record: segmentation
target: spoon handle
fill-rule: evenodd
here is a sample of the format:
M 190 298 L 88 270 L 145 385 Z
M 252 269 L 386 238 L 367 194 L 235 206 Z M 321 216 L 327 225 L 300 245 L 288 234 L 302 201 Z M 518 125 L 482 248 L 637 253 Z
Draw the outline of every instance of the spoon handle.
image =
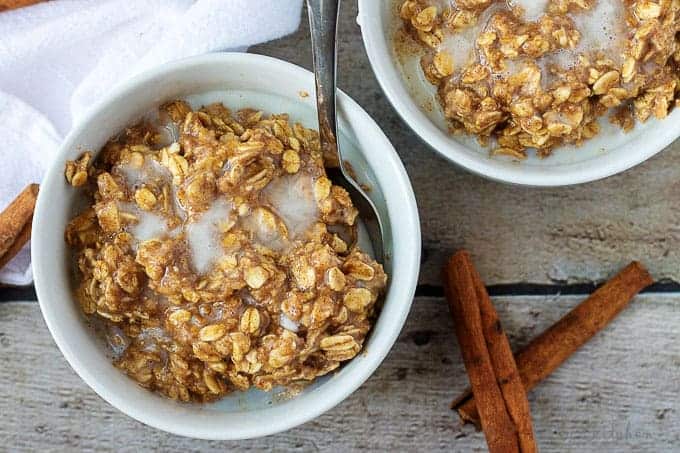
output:
M 340 0 L 307 0 L 312 42 L 314 70 L 316 83 L 320 138 L 324 155 L 337 155 L 336 90 L 336 73 L 337 63 L 336 34 Z

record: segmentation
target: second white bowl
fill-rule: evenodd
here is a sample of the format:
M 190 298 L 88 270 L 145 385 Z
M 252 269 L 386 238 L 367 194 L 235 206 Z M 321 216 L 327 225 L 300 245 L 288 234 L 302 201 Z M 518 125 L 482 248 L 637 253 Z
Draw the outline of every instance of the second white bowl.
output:
M 385 94 L 404 121 L 431 147 L 447 159 L 474 173 L 496 180 L 516 184 L 535 186 L 558 186 L 582 183 L 599 179 L 621 172 L 642 162 L 659 152 L 680 136 L 680 109 L 676 109 L 663 121 L 650 120 L 645 124 L 636 124 L 635 129 L 626 134 L 616 127 L 609 125 L 606 119 L 601 123 L 604 131 L 578 148 L 571 146 L 558 149 L 549 157 L 544 159 L 533 157 L 521 162 L 515 162 L 501 156 L 491 157 L 488 149 L 480 147 L 473 138 L 451 136 L 447 131 L 447 125 L 435 96 L 435 89 L 425 80 L 417 58 L 398 58 L 394 50 L 393 42 L 396 29 L 400 24 L 398 13 L 400 0 L 359 0 L 359 22 L 366 50 L 373 70 Z

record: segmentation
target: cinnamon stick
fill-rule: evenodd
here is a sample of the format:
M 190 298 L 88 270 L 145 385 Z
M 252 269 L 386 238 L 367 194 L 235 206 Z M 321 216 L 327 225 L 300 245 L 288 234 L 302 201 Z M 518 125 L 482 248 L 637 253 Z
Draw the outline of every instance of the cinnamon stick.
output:
M 478 301 L 478 292 L 475 287 L 474 271 L 463 254 L 458 254 L 453 256 L 444 270 L 444 277 L 446 294 L 455 326 L 455 330 L 472 389 L 477 398 L 477 408 L 490 453 L 498 452 L 502 453 L 519 452 L 518 432 L 510 416 L 497 379 L 484 335 L 480 307 Z
M 636 294 L 653 283 L 653 279 L 645 268 L 638 262 L 632 262 L 617 275 L 598 289 L 583 302 L 572 310 L 551 327 L 536 338 L 516 356 L 516 362 L 522 382 L 526 390 L 530 390 L 563 363 L 569 356 L 601 330 L 624 309 Z M 452 409 L 456 409 L 463 421 L 474 423 L 478 428 L 483 427 L 473 389 L 467 391 L 452 403 Z
M 31 224 L 39 187 L 37 184 L 31 184 L 24 189 L 9 205 L 5 210 L 0 213 L 0 268 L 12 259 L 21 249 L 25 243 L 29 240 L 31 232 Z
M 0 0 L 0 12 L 7 10 L 19 8 L 35 4 L 46 0 Z
M 0 269 L 1 269 L 18 254 L 26 243 L 30 240 L 32 229 L 32 217 L 24 227 L 15 240 L 13 244 L 9 247 L 7 251 L 4 255 L 0 256 Z
M 533 430 L 528 399 L 521 379 L 509 341 L 503 329 L 498 316 L 482 280 L 472 263 L 468 253 L 464 252 L 453 257 L 458 261 L 468 261 L 472 273 L 479 306 L 486 343 L 495 373 L 496 379 L 500 386 L 509 414 L 517 429 L 520 449 L 524 453 L 537 453 L 537 448 Z

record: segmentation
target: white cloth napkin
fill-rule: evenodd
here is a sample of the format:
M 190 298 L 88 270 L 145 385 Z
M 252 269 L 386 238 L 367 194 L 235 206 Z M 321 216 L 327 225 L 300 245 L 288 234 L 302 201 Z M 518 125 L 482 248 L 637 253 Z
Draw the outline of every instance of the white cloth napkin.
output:
M 245 50 L 248 46 L 278 38 L 294 31 L 299 27 L 302 0 L 54 0 L 31 7 L 0 13 L 0 158 L 0 211 L 28 184 L 40 181 L 60 142 L 87 109 L 101 99 L 117 83 L 147 68 L 176 59 L 221 50 Z M 19 285 L 31 283 L 32 278 L 28 248 L 26 248 L 0 272 L 0 283 Z

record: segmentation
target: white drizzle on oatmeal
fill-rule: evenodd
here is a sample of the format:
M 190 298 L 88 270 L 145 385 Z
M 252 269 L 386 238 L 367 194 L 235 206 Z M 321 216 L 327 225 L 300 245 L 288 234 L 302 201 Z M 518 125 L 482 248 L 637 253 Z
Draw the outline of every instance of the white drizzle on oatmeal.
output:
M 142 329 L 136 339 L 136 341 L 144 345 L 142 350 L 152 352 L 160 350 L 159 343 L 167 343 L 172 341 L 172 339 L 164 328 L 156 327 Z
M 626 30 L 624 6 L 617 0 L 597 0 L 591 10 L 569 13 L 580 35 L 578 43 L 574 49 L 560 49 L 535 60 L 542 73 L 541 81 L 544 88 L 560 80 L 560 76 L 554 74 L 553 68 L 557 68 L 558 73 L 562 70 L 571 70 L 579 65 L 579 56 L 589 56 L 596 52 L 602 52 L 607 58 L 611 58 L 615 64 L 621 64 L 623 59 L 624 41 Z
M 601 50 L 607 57 L 614 59 L 614 63 L 620 63 L 625 39 L 627 33 L 625 15 L 625 8 L 621 0 L 597 0 L 590 10 L 569 14 L 581 35 L 578 45 L 573 52 L 578 55 Z
M 195 218 L 184 225 L 187 244 L 193 267 L 197 273 L 202 274 L 208 272 L 214 263 L 223 253 L 219 238 L 220 228 L 228 220 L 234 205 L 223 198 L 217 198 L 206 212 L 197 214 Z M 145 156 L 143 165 L 139 168 L 129 163 L 119 165 L 115 167 L 115 173 L 120 174 L 125 180 L 129 188 L 133 190 L 153 181 L 169 185 L 175 214 L 183 221 L 187 220 L 187 215 L 176 194 L 177 190 L 172 181 L 172 176 L 168 169 L 151 157 Z M 178 227 L 172 230 L 168 228 L 167 219 L 156 213 L 142 210 L 133 202 L 119 203 L 120 209 L 133 215 L 139 220 L 128 225 L 126 229 L 139 243 L 155 238 L 174 237 L 182 230 Z
M 534 22 L 547 12 L 547 8 L 551 0 L 507 0 L 507 3 L 510 8 L 518 7 L 522 9 L 523 13 L 523 19 L 527 21 Z
M 280 234 L 275 225 L 266 222 L 264 218 L 265 213 L 262 209 L 257 209 L 242 218 L 240 225 L 246 230 L 253 234 L 253 239 L 261 245 L 275 251 L 281 251 L 286 247 L 287 241 Z
M 180 134 L 178 124 L 171 120 L 168 114 L 157 109 L 153 109 L 144 116 L 143 120 L 149 123 L 153 127 L 154 131 L 157 135 L 157 144 L 160 146 L 167 146 L 178 141 Z
M 233 210 L 233 203 L 227 200 L 223 196 L 213 201 L 209 209 L 199 215 L 197 219 L 192 222 L 187 224 L 185 230 L 187 243 L 190 254 L 191 261 L 194 268 L 199 274 L 203 274 L 209 271 L 212 265 L 224 254 L 219 237 L 229 220 Z
M 296 322 L 292 320 L 287 316 L 283 313 L 281 313 L 279 321 L 280 326 L 290 331 L 294 332 L 298 332 L 299 326 Z
M 441 52 L 445 52 L 452 56 L 455 68 L 460 68 L 472 62 L 478 53 L 476 49 L 476 41 L 478 37 L 486 28 L 490 19 L 496 12 L 505 10 L 504 6 L 493 4 L 481 13 L 475 24 L 457 31 L 445 34 L 441 43 L 437 50 Z M 456 6 L 454 1 L 452 6 Z
M 116 165 L 113 170 L 113 174 L 118 174 L 122 176 L 129 187 L 133 189 L 137 189 L 146 183 L 153 180 L 166 182 L 171 180 L 172 176 L 167 168 L 166 168 L 150 156 L 144 156 L 142 167 L 137 167 L 129 162 L 122 164 Z
M 172 182 L 172 176 L 169 170 L 159 162 L 150 156 L 144 156 L 143 165 L 138 168 L 129 162 L 117 165 L 113 168 L 112 173 L 122 176 L 126 184 L 131 190 L 135 190 L 150 182 L 156 182 L 168 186 L 170 191 L 170 197 L 173 204 L 174 214 L 183 221 L 186 219 L 186 212 L 179 202 L 177 195 L 177 188 Z M 175 141 L 172 146 L 180 146 Z
M 294 175 L 283 176 L 274 180 L 267 185 L 262 193 L 263 200 L 272 207 L 274 211 L 284 222 L 288 230 L 289 238 L 293 239 L 302 237 L 319 218 L 318 206 L 313 193 L 314 180 L 312 176 L 301 171 Z
M 171 182 L 171 173 L 153 158 L 146 157 L 142 166 L 138 168 L 129 163 L 116 166 L 115 173 L 122 176 L 130 189 L 134 190 L 153 180 L 167 183 L 170 187 L 175 212 L 181 220 L 186 221 L 183 228 L 193 267 L 198 274 L 206 274 L 224 252 L 219 240 L 220 224 L 227 222 L 232 214 L 233 204 L 223 198 L 214 199 L 207 211 L 195 215 L 194 219 L 187 220 L 186 213 L 178 200 L 175 187 Z M 300 239 L 319 219 L 319 211 L 313 192 L 314 178 L 306 173 L 300 172 L 294 175 L 283 176 L 272 181 L 262 192 L 262 200 L 285 224 L 288 234 L 288 240 Z M 133 202 L 119 203 L 119 209 L 135 216 L 139 220 L 129 224 L 126 228 L 136 241 L 132 246 L 136 248 L 137 243 L 155 238 L 174 237 L 180 232 L 181 228 L 169 229 L 166 218 L 158 214 L 142 210 Z M 256 210 L 241 218 L 240 226 L 253 234 L 254 238 L 262 245 L 276 251 L 282 251 L 290 242 L 261 218 L 261 211 Z
M 550 68 L 554 66 L 564 69 L 571 69 L 576 66 L 580 55 L 588 56 L 595 52 L 601 52 L 618 64 L 621 63 L 626 31 L 625 10 L 620 0 L 596 0 L 593 7 L 589 10 L 566 13 L 573 21 L 580 34 L 579 42 L 574 49 L 559 49 L 535 60 L 542 72 L 544 84 L 551 79 Z M 499 3 L 492 4 L 483 11 L 475 24 L 457 31 L 445 33 L 442 42 L 437 48 L 437 52 L 445 52 L 452 56 L 455 67 L 457 71 L 466 66 L 476 58 L 480 58 L 480 63 L 485 64 L 483 56 L 477 51 L 476 44 L 477 39 L 486 29 L 491 18 L 497 13 L 519 7 L 523 12 L 522 19 L 528 22 L 538 21 L 547 12 L 549 0 L 507 0 L 505 4 Z M 506 77 L 525 65 L 522 57 L 518 59 L 504 59 L 508 70 L 493 74 L 497 77 Z M 455 8 L 455 1 L 440 1 L 430 2 L 439 9 Z
M 173 236 L 177 233 L 177 229 L 171 230 L 168 228 L 167 221 L 164 217 L 155 213 L 142 210 L 134 202 L 118 203 L 120 210 L 134 215 L 139 220 L 135 223 L 130 223 L 126 229 L 137 241 L 142 242 L 156 238 L 160 238 L 168 236 Z

